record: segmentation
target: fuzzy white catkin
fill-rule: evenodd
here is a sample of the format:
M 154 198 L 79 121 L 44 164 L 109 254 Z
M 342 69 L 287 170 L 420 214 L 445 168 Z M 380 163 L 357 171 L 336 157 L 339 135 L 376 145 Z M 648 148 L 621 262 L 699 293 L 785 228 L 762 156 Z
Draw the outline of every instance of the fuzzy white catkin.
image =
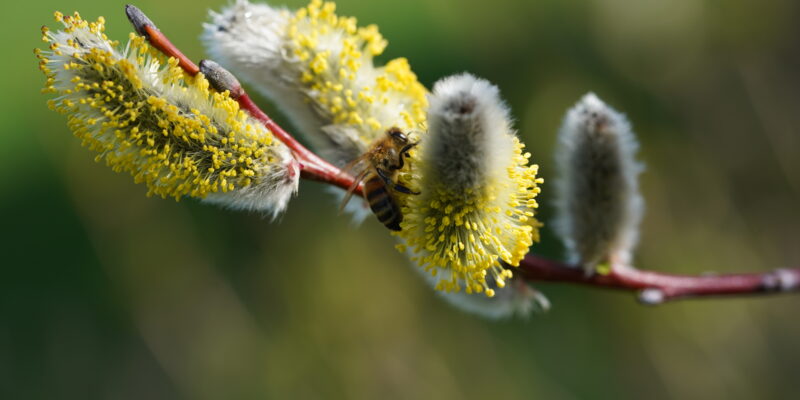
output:
M 151 52 L 143 36 L 133 36 L 123 48 L 105 37 L 103 19 L 93 22 L 83 21 L 77 13 L 68 17 L 56 12 L 56 18 L 66 29 L 53 32 L 43 27 L 44 40 L 51 43 L 49 50 L 37 51 L 41 68 L 48 78 L 46 91 L 58 94 L 50 103 L 53 109 L 69 116 L 68 125 L 87 147 L 100 153 L 97 157 L 119 172 L 129 172 L 137 183 L 146 183 L 150 194 L 174 198 L 191 197 L 234 208 L 252 210 L 275 216 L 281 213 L 296 190 L 299 178 L 297 163 L 288 148 L 257 121 L 241 112 L 235 101 L 226 94 L 209 90 L 209 81 L 202 75 L 191 79 L 178 66 L 176 61 Z M 126 12 L 137 24 L 143 21 L 152 24 L 136 7 L 126 6 Z
M 508 108 L 501 99 L 498 88 L 487 81 L 468 74 L 461 74 L 438 80 L 429 98 L 428 131 L 420 144 L 419 181 L 414 183 L 422 193 L 408 198 L 409 205 L 400 235 L 406 239 L 411 258 L 419 264 L 427 281 L 435 286 L 448 302 L 466 311 L 492 318 L 529 314 L 533 308 L 547 308 L 546 299 L 524 283 L 512 277 L 512 268 L 505 263 L 518 263 L 532 242 L 536 224 L 532 212 L 536 205 L 533 199 L 538 192 L 535 166 L 528 166 L 526 157 L 521 154 L 522 147 L 514 133 Z
M 377 138 L 382 138 L 388 128 L 396 127 L 411 134 L 424 126 L 425 88 L 419 84 L 405 59 L 394 59 L 381 66 L 374 65 L 373 60 L 387 44 L 374 26 L 358 27 L 354 18 L 335 16 L 335 4 L 316 1 L 295 11 L 242 0 L 237 0 L 218 13 L 210 12 L 210 22 L 205 24 L 202 39 L 210 56 L 271 100 L 287 115 L 294 126 L 294 132 L 303 135 L 317 153 L 337 166 L 343 166 L 365 152 Z M 372 213 L 361 198 L 353 197 L 344 210 L 353 216 L 354 222 L 359 222 Z M 335 190 L 338 204 L 343 197 L 343 191 Z
M 297 89 L 298 76 L 292 68 L 287 66 L 286 55 L 283 48 L 284 32 L 291 16 L 287 9 L 274 7 L 264 4 L 254 4 L 244 0 L 237 0 L 219 13 L 210 12 L 211 22 L 204 24 L 204 31 L 201 37 L 211 58 L 227 68 L 240 79 L 252 84 L 263 95 L 273 100 L 278 107 L 290 116 L 294 124 L 304 132 L 318 130 L 325 124 L 305 102 L 303 93 Z
M 371 143 L 391 127 L 398 127 L 406 131 L 418 129 L 417 123 L 407 116 L 413 114 L 416 100 L 409 90 L 424 91 L 423 87 L 415 83 L 410 89 L 399 83 L 398 67 L 407 65 L 404 60 L 394 60 L 381 67 L 373 65 L 373 56 L 382 50 L 383 39 L 374 30 L 355 30 L 355 20 L 344 18 L 335 19 L 330 12 L 332 4 L 311 3 L 303 17 L 284 8 L 238 0 L 218 13 L 211 12 L 211 21 L 205 24 L 202 39 L 211 57 L 274 102 L 320 155 L 338 166 L 342 166 L 365 152 Z M 347 28 L 346 21 L 352 21 L 353 29 Z M 320 61 L 316 65 L 308 60 Z
M 638 239 L 638 231 L 644 205 L 638 186 L 638 176 L 643 169 L 642 165 L 634 159 L 638 144 L 627 119 L 621 114 L 605 104 L 592 92 L 582 98 L 566 115 L 559 133 L 556 157 L 559 175 L 556 185 L 556 230 L 564 242 L 570 262 L 580 264 L 589 272 L 599 264 L 630 265 L 632 252 Z

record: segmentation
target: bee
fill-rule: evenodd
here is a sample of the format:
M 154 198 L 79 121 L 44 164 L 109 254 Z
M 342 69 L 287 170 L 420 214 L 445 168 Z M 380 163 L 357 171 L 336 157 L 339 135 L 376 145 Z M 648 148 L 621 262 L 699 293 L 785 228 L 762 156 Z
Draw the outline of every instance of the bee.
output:
M 408 153 L 418 142 L 410 142 L 409 138 L 397 126 L 387 129 L 385 136 L 375 141 L 371 146 L 369 150 L 345 166 L 342 171 L 351 172 L 355 177 L 353 183 L 347 191 L 340 208 L 343 209 L 358 186 L 363 182 L 363 195 L 378 220 L 391 230 L 400 231 L 400 223 L 403 217 L 400 209 L 393 195 L 394 192 L 417 195 L 418 193 L 394 181 L 398 172 L 404 165 L 404 159 Z

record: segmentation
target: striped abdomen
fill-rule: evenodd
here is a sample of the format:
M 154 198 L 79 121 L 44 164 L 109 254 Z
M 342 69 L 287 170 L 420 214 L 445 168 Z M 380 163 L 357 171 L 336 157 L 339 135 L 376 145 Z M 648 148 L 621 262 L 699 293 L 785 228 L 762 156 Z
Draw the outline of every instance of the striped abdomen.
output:
M 402 220 L 402 215 L 399 208 L 391 195 L 388 191 L 384 182 L 379 175 L 372 173 L 364 182 L 363 191 L 366 199 L 369 204 L 371 209 L 381 223 L 391 230 L 400 231 L 400 223 Z

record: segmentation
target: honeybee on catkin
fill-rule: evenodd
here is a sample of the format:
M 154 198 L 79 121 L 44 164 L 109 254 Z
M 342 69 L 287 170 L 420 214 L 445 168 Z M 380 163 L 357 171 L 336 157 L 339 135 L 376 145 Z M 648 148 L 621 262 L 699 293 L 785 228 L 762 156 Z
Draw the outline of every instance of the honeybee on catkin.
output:
M 395 126 L 387 130 L 385 136 L 375 141 L 371 146 L 369 150 L 345 166 L 342 171 L 351 173 L 355 178 L 342 201 L 341 208 L 345 206 L 358 186 L 363 182 L 363 195 L 378 220 L 391 230 L 400 231 L 400 224 L 403 218 L 402 213 L 394 197 L 395 192 L 414 195 L 420 194 L 395 181 L 397 173 L 404 165 L 404 159 L 417 142 L 411 142 L 407 135 Z

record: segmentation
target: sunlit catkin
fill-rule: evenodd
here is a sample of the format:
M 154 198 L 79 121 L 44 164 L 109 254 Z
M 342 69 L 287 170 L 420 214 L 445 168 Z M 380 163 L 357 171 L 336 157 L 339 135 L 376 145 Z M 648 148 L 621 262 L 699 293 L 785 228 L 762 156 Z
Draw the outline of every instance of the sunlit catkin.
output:
M 487 283 L 492 281 L 501 289 L 512 274 L 506 266 L 517 266 L 533 242 L 538 239 L 538 223 L 534 217 L 541 178 L 536 177 L 538 166 L 528 164 L 530 153 L 523 153 L 523 146 L 513 132 L 508 109 L 500 99 L 498 89 L 486 81 L 467 74 L 441 79 L 434 87 L 428 112 L 428 130 L 419 145 L 420 149 L 412 158 L 415 169 L 409 186 L 422 194 L 407 197 L 402 228 L 398 234 L 405 242 L 401 249 L 407 247 L 416 262 L 437 279 L 437 289 L 448 291 L 483 292 L 491 298 L 496 290 Z
M 228 94 L 213 91 L 202 74 L 190 78 L 177 64 L 175 59 L 168 60 L 150 48 L 143 37 L 132 34 L 126 46 L 120 49 L 104 35 L 104 21 L 88 22 L 76 15 L 66 16 L 56 12 L 56 20 L 63 23 L 64 29 L 54 33 L 43 27 L 43 40 L 49 43 L 49 50 L 37 50 L 41 69 L 47 77 L 44 91 L 57 95 L 49 104 L 51 108 L 67 116 L 69 127 L 85 146 L 98 153 L 96 160 L 103 160 L 116 171 L 128 171 L 137 183 L 146 183 L 151 194 L 178 199 L 190 196 L 232 207 L 257 210 L 275 215 L 282 211 L 296 189 L 299 176 L 297 165 L 286 146 L 274 139 L 269 131 L 248 116 Z
M 376 139 L 382 138 L 387 129 L 394 127 L 412 133 L 425 127 L 426 90 L 417 80 L 404 58 L 392 59 L 383 66 L 374 66 L 373 58 L 381 54 L 387 44 L 374 25 L 358 28 L 355 18 L 336 16 L 334 3 L 314 0 L 309 5 L 294 12 L 264 4 L 254 4 L 244 0 L 239 0 L 219 13 L 212 13 L 210 22 L 206 23 L 202 38 L 211 57 L 269 98 L 287 115 L 316 151 L 333 163 L 342 166 L 365 152 Z
M 580 264 L 589 271 L 602 264 L 627 265 L 638 237 L 638 228 L 642 215 L 643 201 L 639 193 L 637 178 L 643 167 L 634 159 L 638 144 L 628 122 L 625 117 L 605 104 L 593 93 L 586 95 L 567 113 L 559 133 L 557 161 L 560 176 L 556 185 L 557 229 L 565 244 L 571 262 Z

